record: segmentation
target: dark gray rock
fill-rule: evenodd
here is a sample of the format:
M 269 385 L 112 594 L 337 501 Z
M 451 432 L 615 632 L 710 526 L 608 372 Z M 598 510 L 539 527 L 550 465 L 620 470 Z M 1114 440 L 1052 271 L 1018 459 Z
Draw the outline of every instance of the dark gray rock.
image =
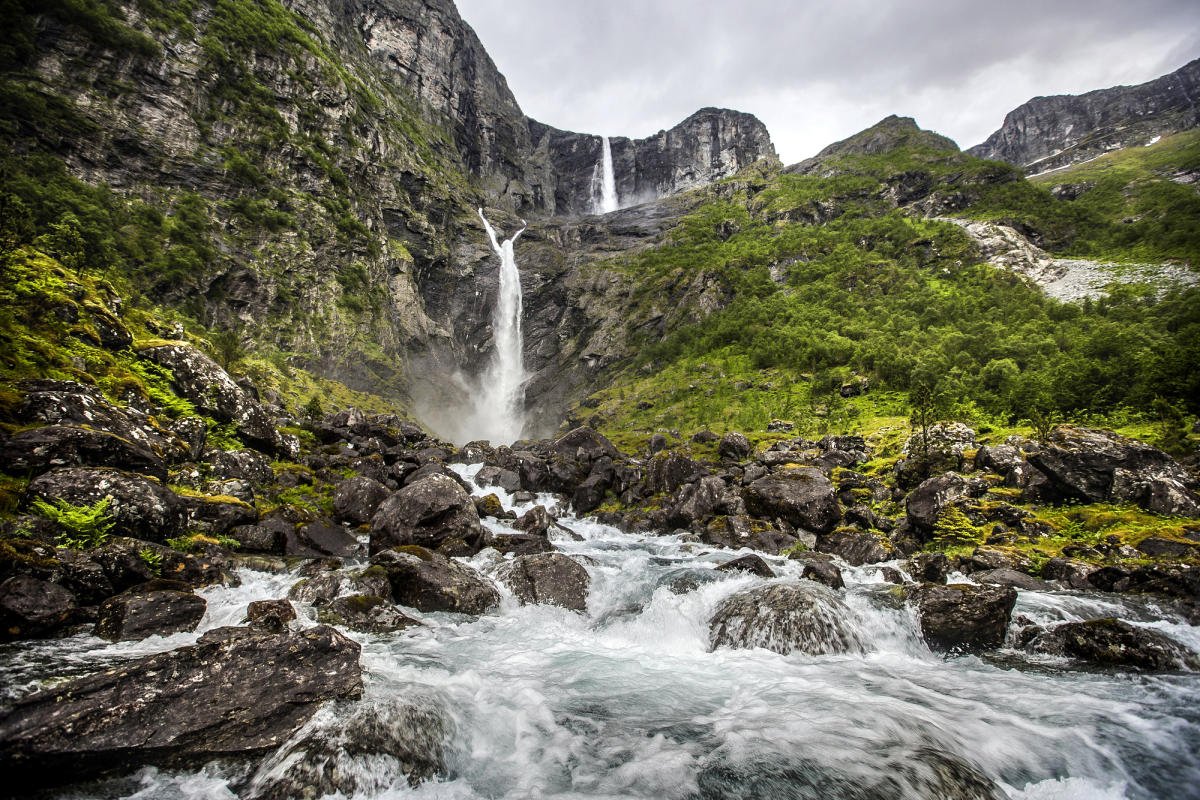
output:
M 94 634 L 111 641 L 140 640 L 153 635 L 167 635 L 178 632 L 194 630 L 204 615 L 207 605 L 205 600 L 191 592 L 186 585 L 170 581 L 156 581 L 140 586 L 136 586 L 104 601 L 99 607 Z
M 343 481 L 336 486 L 333 499 L 335 520 L 351 522 L 356 525 L 369 523 L 380 506 L 390 493 L 386 486 L 377 481 L 367 477 L 357 476 Z
M 586 611 L 590 578 L 586 570 L 571 558 L 560 553 L 544 553 L 517 557 L 512 562 L 504 564 L 497 573 L 498 579 L 506 585 L 523 604 L 547 604 L 578 611 Z
M 944 553 L 918 553 L 911 557 L 907 566 L 909 572 L 916 581 L 922 583 L 945 584 L 951 567 L 949 560 Z
M 749 554 L 744 556 L 738 557 L 719 565 L 716 569 L 723 572 L 743 572 L 766 578 L 775 578 L 775 572 L 766 561 L 756 554 Z
M 714 476 L 707 476 L 694 483 L 681 487 L 666 509 L 666 522 L 669 526 L 683 528 L 704 524 L 714 516 L 720 514 L 736 514 L 743 511 L 737 495 L 729 491 L 723 480 Z
M 260 453 L 250 450 L 210 450 L 206 455 L 210 475 L 216 478 L 245 480 L 255 485 L 271 484 L 275 477 L 268 459 Z
M 966 496 L 968 492 L 968 485 L 965 479 L 954 473 L 946 473 L 926 480 L 909 494 L 906 500 L 906 510 L 907 518 L 914 532 L 924 540 L 929 538 L 940 514 L 953 502 Z
M 1157 631 L 1132 625 L 1120 619 L 1108 618 L 1060 624 L 1037 635 L 1025 646 L 1032 651 L 1066 656 L 1104 667 L 1131 668 L 1155 672 L 1184 670 L 1200 671 L 1200 660 L 1197 655 L 1171 638 Z
M 816 546 L 819 551 L 839 556 L 852 566 L 859 566 L 891 560 L 897 555 L 890 542 L 868 532 L 849 529 L 839 529 L 819 537 Z
M 355 554 L 359 548 L 359 544 L 352 532 L 341 526 L 322 520 L 317 520 L 294 528 L 284 536 L 284 554 L 306 558 L 345 557 Z
M 841 570 L 829 561 L 819 560 L 812 560 L 804 565 L 801 577 L 824 585 L 835 590 L 843 589 L 845 585 Z
M 818 470 L 811 468 L 800 468 L 780 471 L 754 481 L 744 490 L 744 498 L 747 510 L 752 515 L 770 519 L 779 518 L 795 526 L 817 533 L 827 533 L 835 527 L 839 519 L 839 508 L 834 488 L 829 479 Z
M 1033 591 L 1045 591 L 1053 588 L 1044 581 L 1019 571 L 1006 568 L 989 569 L 972 573 L 972 579 L 980 583 L 1012 587 L 1017 589 Z
M 479 573 L 440 554 L 422 547 L 409 545 L 381 551 L 373 556 L 372 563 L 381 567 L 387 572 L 395 602 L 424 612 L 449 611 L 467 614 L 482 614 L 499 604 L 499 595 L 493 586 Z
M 476 552 L 483 546 L 484 534 L 474 502 L 464 489 L 454 481 L 444 475 L 431 475 L 401 489 L 382 503 L 371 521 L 370 553 L 374 554 L 395 545 L 417 545 L 436 549 L 448 540 L 462 541 L 470 552 Z
M 975 468 L 982 470 L 989 470 L 1006 476 L 1010 471 L 1024 463 L 1024 459 L 1021 452 L 1016 446 L 1005 444 L 989 446 L 981 446 L 978 450 L 975 457 Z
M 26 575 L 14 575 L 0 583 L 0 641 L 33 638 L 53 633 L 70 620 L 77 605 L 75 594 L 56 584 Z
M 258 600 L 248 603 L 246 618 L 243 622 L 255 627 L 274 632 L 281 632 L 286 629 L 289 623 L 297 618 L 296 611 L 290 602 L 285 599 L 275 599 L 271 600 Z
M 774 583 L 760 586 L 732 595 L 721 603 L 710 621 L 710 647 L 754 648 L 760 647 L 785 655 L 797 650 L 812 655 L 861 652 L 863 647 L 855 631 L 856 623 L 852 613 L 829 588 L 811 583 Z
M 27 392 L 18 414 L 19 421 L 86 428 L 109 433 L 163 458 L 183 454 L 180 443 L 160 431 L 151 423 L 147 414 L 132 408 L 121 408 L 114 405 L 96 388 L 69 381 L 40 380 L 21 383 L 21 388 Z
M 1195 542 L 1151 536 L 1142 540 L 1135 549 L 1145 554 L 1154 557 L 1185 558 L 1192 558 L 1200 556 L 1200 542 Z
M 748 439 L 743 434 L 736 432 L 728 432 L 720 438 L 718 445 L 718 455 L 723 459 L 738 461 L 744 460 L 749 457 L 752 452 L 752 447 Z
M 35 478 L 28 486 L 26 496 L 30 499 L 37 498 L 48 501 L 61 501 L 78 506 L 95 504 L 107 497 L 111 498 L 109 512 L 119 532 L 149 541 L 160 542 L 169 537 L 176 536 L 184 530 L 186 515 L 184 505 L 175 494 L 159 483 L 142 476 L 111 469 L 73 467 L 54 470 Z
M 236 526 L 227 531 L 226 535 L 238 542 L 240 552 L 282 554 L 285 539 L 281 532 L 270 526 L 256 524 Z
M 954 653 L 979 651 L 999 647 L 1003 642 L 1017 596 L 1016 590 L 1006 586 L 975 586 L 964 584 L 937 585 L 923 584 L 908 591 L 908 599 L 915 604 L 923 637 L 932 649 Z
M 198 764 L 219 757 L 259 754 L 280 746 L 328 699 L 357 697 L 361 690 L 359 646 L 326 625 L 301 631 L 274 634 L 247 628 L 221 628 L 205 634 L 196 645 L 151 656 L 61 684 L 18 701 L 0 721 L 0 761 L 6 764 L 6 789 L 12 791 L 83 779 L 98 773 L 128 770 L 149 763 Z
M 161 578 L 181 582 L 193 588 L 219 583 L 236 584 L 235 580 L 227 574 L 228 562 L 222 557 L 212 557 L 206 554 L 181 553 L 169 547 L 137 539 L 114 536 L 98 548 L 88 551 L 87 556 L 100 566 L 115 592 L 120 592 L 131 587 Z M 152 565 L 146 558 L 147 553 L 156 564 Z
M 258 522 L 258 512 L 254 506 L 231 497 L 225 498 L 221 497 L 188 495 L 180 498 L 187 515 L 188 526 L 190 530 L 215 536 L 224 535 L 234 527 L 252 525 Z
M 521 478 L 516 472 L 492 465 L 482 467 L 474 479 L 480 487 L 498 487 L 509 493 L 513 493 L 521 489 Z
M 672 451 L 657 455 L 647 461 L 643 471 L 646 487 L 652 493 L 673 494 L 684 486 L 696 482 L 709 472 L 706 468 L 681 453 Z
M 317 614 L 319 622 L 341 626 L 357 631 L 378 634 L 389 633 L 420 625 L 418 621 L 404 614 L 388 599 L 381 596 L 368 594 L 355 594 L 335 599 L 318 610 Z
M 1088 580 L 1088 576 L 1098 568 L 1086 563 L 1060 557 L 1049 560 L 1042 568 L 1041 575 L 1043 579 L 1057 581 L 1071 589 L 1090 589 L 1094 588 Z
M 167 474 L 167 466 L 163 459 L 148 448 L 106 431 L 56 425 L 19 432 L 0 444 L 0 461 L 8 472 L 15 474 L 39 474 L 54 468 L 74 466 L 113 467 L 131 472 L 150 475 L 165 481 Z

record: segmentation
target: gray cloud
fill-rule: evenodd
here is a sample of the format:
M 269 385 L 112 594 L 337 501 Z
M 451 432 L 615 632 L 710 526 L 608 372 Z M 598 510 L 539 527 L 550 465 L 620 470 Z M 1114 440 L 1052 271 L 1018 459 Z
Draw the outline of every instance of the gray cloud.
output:
M 643 136 L 673 125 L 701 106 L 724 106 L 755 113 L 766 123 L 785 162 L 795 161 L 892 113 L 910 116 L 966 146 L 979 142 L 1000 124 L 1007 111 L 1035 95 L 1080 92 L 1122 83 L 1138 83 L 1173 70 L 1200 54 L 1200 5 L 1193 0 L 1014 0 L 1005 3 L 945 0 L 801 2 L 742 0 L 738 3 L 703 0 L 457 0 L 462 16 L 474 27 L 528 115 L 562 128 L 614 135 Z

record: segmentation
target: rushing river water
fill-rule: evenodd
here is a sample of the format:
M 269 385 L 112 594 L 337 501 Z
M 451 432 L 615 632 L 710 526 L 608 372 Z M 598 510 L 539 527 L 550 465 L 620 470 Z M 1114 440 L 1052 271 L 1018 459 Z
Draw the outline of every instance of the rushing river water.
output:
M 1194 675 L 1153 676 L 1072 669 L 1066 662 L 1005 650 L 989 657 L 940 658 L 922 644 L 911 612 L 898 603 L 875 567 L 847 568 L 845 596 L 867 652 L 833 656 L 780 655 L 762 650 L 709 650 L 707 621 L 722 598 L 764 579 L 712 569 L 734 555 L 677 537 L 625 534 L 611 527 L 564 516 L 563 521 L 580 539 L 558 535 L 555 546 L 584 563 L 592 579 L 587 614 L 517 603 L 506 593 L 499 611 L 475 619 L 446 614 L 418 615 L 427 626 L 388 636 L 349 634 L 362 644 L 365 692 L 360 707 L 404 705 L 410 727 L 414 707 L 436 722 L 426 734 L 444 740 L 445 777 L 410 788 L 392 757 L 344 755 L 337 768 L 352 780 L 356 798 L 914 798 L 949 797 L 945 775 L 972 769 L 993 779 L 1010 799 L 1200 798 L 1200 678 Z M 284 596 L 297 576 L 243 570 L 241 587 L 205 589 L 209 610 L 197 632 L 113 645 L 89 636 L 3 648 L 0 667 L 9 676 L 6 696 L 22 694 L 46 676 L 83 673 L 118 660 L 189 644 L 204 630 L 240 621 L 250 600 Z M 1115 615 L 1154 626 L 1200 651 L 1200 632 L 1146 601 L 1113 595 L 1021 591 L 1015 613 L 1043 623 Z M 146 768 L 131 778 L 60 795 L 64 797 L 229 798 L 253 784 L 244 768 L 215 765 L 192 773 Z M 311 724 L 338 731 L 355 705 L 324 710 Z M 262 781 L 291 764 L 296 756 L 281 752 L 254 779 Z M 799 578 L 800 563 L 768 558 L 782 581 Z M 498 556 L 489 550 L 470 561 L 485 573 L 494 569 Z M 459 467 L 470 478 L 478 467 Z

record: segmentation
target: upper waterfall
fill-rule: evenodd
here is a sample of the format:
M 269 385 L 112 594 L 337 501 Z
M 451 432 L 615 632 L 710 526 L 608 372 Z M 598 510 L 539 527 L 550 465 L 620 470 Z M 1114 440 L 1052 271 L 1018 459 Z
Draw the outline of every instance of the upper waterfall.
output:
M 521 328 L 522 296 L 519 271 L 515 261 L 514 244 L 525 229 L 526 224 L 511 237 L 500 242 L 493 227 L 479 208 L 478 214 L 484 225 L 492 247 L 500 259 L 499 283 L 496 304 L 493 311 L 493 353 L 473 398 L 473 408 L 462 426 L 468 440 L 485 439 L 495 443 L 511 443 L 523 437 L 525 424 L 524 397 L 526 377 L 523 360 L 523 336 Z
M 610 141 L 607 136 L 602 136 L 601 160 L 598 166 L 599 174 L 599 195 L 596 200 L 595 206 L 598 213 L 605 214 L 619 209 L 619 202 L 616 189 L 614 169 Z

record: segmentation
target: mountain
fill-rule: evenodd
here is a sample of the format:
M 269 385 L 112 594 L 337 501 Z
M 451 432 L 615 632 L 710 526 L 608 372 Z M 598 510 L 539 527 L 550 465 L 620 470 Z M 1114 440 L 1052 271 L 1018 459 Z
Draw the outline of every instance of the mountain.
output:
M 1002 160 L 1020 166 L 1030 173 L 1039 173 L 1087 160 L 1116 149 L 1149 143 L 1163 136 L 1197 127 L 1200 119 L 1200 58 L 1169 74 L 1136 86 L 1122 86 L 1092 91 L 1084 94 L 1037 97 L 1008 113 L 1002 126 L 983 142 L 967 151 L 979 157 Z

